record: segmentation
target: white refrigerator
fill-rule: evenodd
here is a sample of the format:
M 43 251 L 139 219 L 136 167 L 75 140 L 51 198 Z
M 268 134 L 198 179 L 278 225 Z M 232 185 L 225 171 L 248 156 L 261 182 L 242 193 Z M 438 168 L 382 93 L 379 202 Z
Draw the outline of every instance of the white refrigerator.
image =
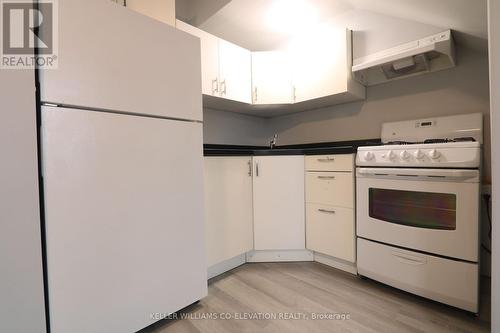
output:
M 51 333 L 118 333 L 135 332 L 203 298 L 207 293 L 206 266 L 203 225 L 203 163 L 201 78 L 199 40 L 176 29 L 105 0 L 59 0 L 59 68 L 40 71 L 42 167 L 45 219 L 47 284 Z

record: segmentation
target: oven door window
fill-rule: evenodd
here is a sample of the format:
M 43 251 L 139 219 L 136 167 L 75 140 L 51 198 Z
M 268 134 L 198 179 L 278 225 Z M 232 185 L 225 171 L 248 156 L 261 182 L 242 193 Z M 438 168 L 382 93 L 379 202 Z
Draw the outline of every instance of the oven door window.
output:
M 369 213 L 370 217 L 380 220 L 392 223 L 409 226 L 431 229 L 452 230 L 456 230 L 456 195 L 454 194 L 409 191 L 369 188 Z

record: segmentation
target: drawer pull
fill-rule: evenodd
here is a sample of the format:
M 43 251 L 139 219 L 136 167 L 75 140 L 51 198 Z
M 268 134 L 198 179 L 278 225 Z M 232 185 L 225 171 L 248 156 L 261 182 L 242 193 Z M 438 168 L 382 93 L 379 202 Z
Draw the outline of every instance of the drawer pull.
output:
M 319 212 L 326 213 L 334 214 L 337 212 L 334 210 L 318 209 Z
M 398 252 L 392 251 L 392 255 L 396 257 L 399 262 L 412 265 L 422 265 L 427 263 L 427 262 L 426 258 L 423 258 L 415 256 L 405 254 Z
M 319 180 L 320 179 L 335 179 L 335 176 L 317 176 Z
M 317 161 L 320 162 L 332 162 L 336 159 L 333 157 L 327 157 L 325 158 L 318 158 Z

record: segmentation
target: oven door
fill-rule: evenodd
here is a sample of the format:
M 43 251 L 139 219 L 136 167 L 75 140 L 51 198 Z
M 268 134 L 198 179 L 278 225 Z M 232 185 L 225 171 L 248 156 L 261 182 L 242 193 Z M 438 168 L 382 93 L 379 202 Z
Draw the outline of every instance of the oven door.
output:
M 372 168 L 357 168 L 357 235 L 367 239 L 408 248 L 473 262 L 478 262 L 479 238 L 479 170 L 422 169 Z

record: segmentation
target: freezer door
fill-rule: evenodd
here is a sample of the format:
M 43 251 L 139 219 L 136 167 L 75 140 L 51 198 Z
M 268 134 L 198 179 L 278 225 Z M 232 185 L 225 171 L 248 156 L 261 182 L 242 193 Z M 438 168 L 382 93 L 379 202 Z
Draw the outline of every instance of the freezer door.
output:
M 63 105 L 102 109 L 194 120 L 202 120 L 201 65 L 199 39 L 166 24 L 109 1 L 101 0 L 59 0 L 58 59 L 58 69 L 41 70 L 41 101 Z
M 157 321 L 157 314 L 169 314 L 187 306 L 204 297 L 207 291 L 205 248 L 204 244 L 202 127 L 200 123 L 185 122 L 89 111 L 44 107 L 42 111 L 43 178 L 45 203 L 48 280 L 51 332 L 56 333 L 112 333 L 135 332 Z

